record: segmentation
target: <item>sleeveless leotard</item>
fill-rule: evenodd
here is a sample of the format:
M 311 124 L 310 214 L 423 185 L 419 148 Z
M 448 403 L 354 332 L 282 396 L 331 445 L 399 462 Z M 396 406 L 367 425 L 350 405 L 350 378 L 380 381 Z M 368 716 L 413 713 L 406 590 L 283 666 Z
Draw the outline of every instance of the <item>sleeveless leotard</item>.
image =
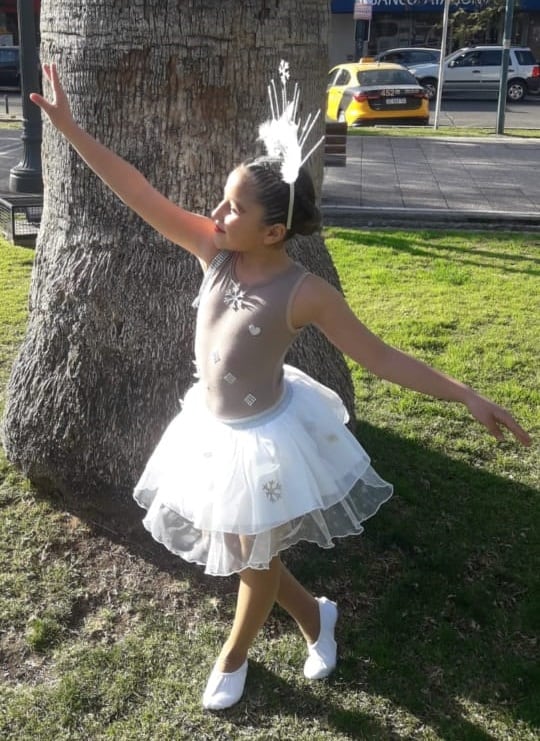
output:
M 228 252 L 220 252 L 210 266 L 200 294 L 195 341 L 195 354 L 197 371 L 205 390 L 207 406 L 216 417 L 227 420 L 240 419 L 258 414 L 271 408 L 279 401 L 283 393 L 283 362 L 287 351 L 299 331 L 292 327 L 290 320 L 290 307 L 296 289 L 308 272 L 301 266 L 293 262 L 285 271 L 265 282 L 249 287 L 242 285 L 235 277 L 236 254 Z

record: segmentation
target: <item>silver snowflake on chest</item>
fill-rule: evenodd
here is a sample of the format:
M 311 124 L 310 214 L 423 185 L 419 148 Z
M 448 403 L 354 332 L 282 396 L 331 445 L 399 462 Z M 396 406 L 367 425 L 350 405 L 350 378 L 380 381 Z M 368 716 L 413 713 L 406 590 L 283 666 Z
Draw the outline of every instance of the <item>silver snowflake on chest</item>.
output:
M 225 293 L 224 300 L 225 304 L 236 311 L 250 307 L 250 303 L 246 296 L 246 291 L 242 289 L 239 284 L 231 280 L 230 284 Z
M 279 500 L 282 496 L 281 489 L 281 485 L 277 481 L 271 480 L 264 484 L 263 489 L 265 493 L 267 498 L 272 502 Z

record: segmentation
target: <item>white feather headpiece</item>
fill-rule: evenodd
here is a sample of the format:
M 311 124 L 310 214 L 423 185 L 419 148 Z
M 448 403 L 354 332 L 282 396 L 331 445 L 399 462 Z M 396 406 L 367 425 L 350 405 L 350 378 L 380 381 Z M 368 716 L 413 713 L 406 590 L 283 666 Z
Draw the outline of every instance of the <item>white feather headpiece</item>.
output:
M 289 78 L 289 63 L 281 59 L 278 69 L 281 83 L 281 89 L 279 95 L 273 78 L 268 87 L 268 93 L 272 118 L 259 125 L 259 139 L 263 141 L 268 155 L 281 160 L 281 172 L 283 181 L 290 185 L 290 194 L 287 221 L 287 229 L 291 227 L 294 201 L 294 184 L 298 176 L 300 168 L 324 140 L 324 136 L 313 146 L 305 156 L 302 152 L 304 145 L 320 114 L 320 109 L 313 117 L 310 113 L 303 125 L 297 117 L 297 112 L 299 100 L 299 85 L 295 83 L 292 99 L 288 100 L 287 89 L 287 82 Z

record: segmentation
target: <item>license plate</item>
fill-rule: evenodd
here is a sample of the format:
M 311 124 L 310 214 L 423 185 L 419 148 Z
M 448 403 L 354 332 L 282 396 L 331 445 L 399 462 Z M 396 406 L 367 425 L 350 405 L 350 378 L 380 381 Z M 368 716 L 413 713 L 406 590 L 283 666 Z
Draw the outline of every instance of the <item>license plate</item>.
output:
M 389 105 L 402 105 L 406 104 L 406 98 L 400 97 L 395 97 L 393 98 L 387 98 L 386 100 L 386 104 Z

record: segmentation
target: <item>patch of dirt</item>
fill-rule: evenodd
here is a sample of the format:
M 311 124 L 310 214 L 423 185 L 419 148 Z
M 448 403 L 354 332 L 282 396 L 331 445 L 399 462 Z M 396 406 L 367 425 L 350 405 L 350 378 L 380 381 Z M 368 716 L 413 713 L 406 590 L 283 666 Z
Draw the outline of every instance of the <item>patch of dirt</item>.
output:
M 235 578 L 216 579 L 204 575 L 200 569 L 184 562 L 153 542 L 143 529 L 137 543 L 124 539 L 121 534 L 96 523 L 85 522 L 72 513 L 65 513 L 63 517 L 57 519 L 57 526 L 62 528 L 56 541 L 46 544 L 40 557 L 42 565 L 67 556 L 77 563 L 77 572 L 80 576 L 79 595 L 74 598 L 69 619 L 63 623 L 63 631 L 59 639 L 65 642 L 83 640 L 89 644 L 110 644 L 119 640 L 139 619 L 140 608 L 149 606 L 164 615 L 192 613 L 194 620 L 202 602 L 210 595 L 227 595 L 236 590 Z M 0 671 L 5 682 L 35 684 L 48 680 L 54 665 L 54 645 L 42 653 L 32 650 L 22 631 L 9 628 L 0 635 Z

